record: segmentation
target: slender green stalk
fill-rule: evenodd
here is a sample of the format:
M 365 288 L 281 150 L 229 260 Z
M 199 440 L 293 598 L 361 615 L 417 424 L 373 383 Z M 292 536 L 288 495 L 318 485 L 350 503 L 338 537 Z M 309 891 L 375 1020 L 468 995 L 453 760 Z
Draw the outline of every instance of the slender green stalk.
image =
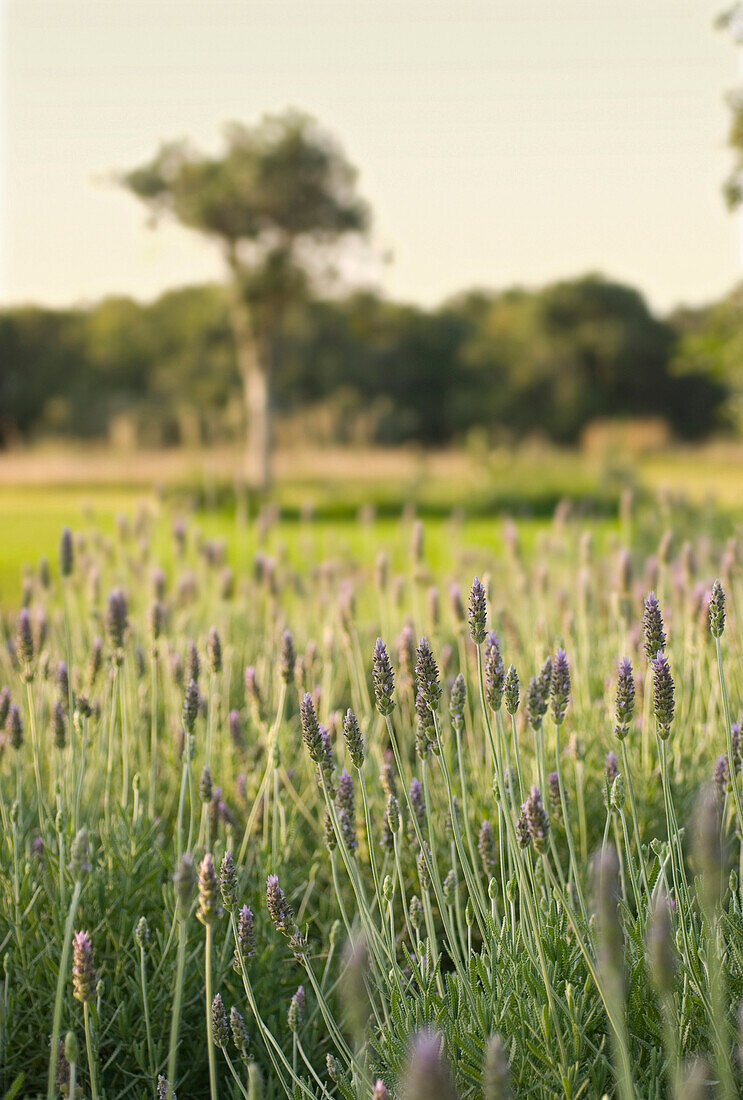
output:
M 140 944 L 140 980 L 142 995 L 143 1011 L 145 1024 L 148 1054 L 148 1062 L 151 1075 L 155 1074 L 155 1064 L 151 1026 L 150 1020 L 149 1001 L 147 988 L 146 967 L 145 951 L 144 944 Z
M 51 1040 L 51 1047 L 47 1091 L 47 1100 L 54 1100 L 56 1093 L 56 1073 L 61 1024 L 64 986 L 68 975 L 69 960 L 72 942 L 73 928 L 82 890 L 82 882 L 78 879 L 75 884 L 65 924 L 60 962 L 57 980 Z
M 158 656 L 157 643 L 153 642 L 151 657 L 151 704 L 150 727 L 150 778 L 148 794 L 148 817 L 151 822 L 155 816 L 156 794 L 158 771 L 158 709 L 159 705 L 158 694 Z
M 84 1027 L 90 1080 L 91 1094 L 91 1100 L 98 1100 L 96 1061 L 93 1050 L 92 1041 L 92 1027 L 90 1019 L 90 1008 L 87 1001 L 83 1003 L 84 1019 Z
M 205 927 L 205 993 L 207 1050 L 211 1100 L 217 1100 L 217 1083 L 215 1053 L 215 1047 L 213 1039 L 212 1008 L 213 993 L 212 984 L 212 937 L 213 933 L 211 922 L 206 922 Z
M 186 919 L 178 919 L 178 942 L 176 972 L 171 1017 L 167 1078 L 168 1082 L 166 1100 L 173 1100 L 176 1073 L 178 1046 L 178 1037 L 183 995 L 187 938 L 187 932 Z
M 743 804 L 738 777 L 738 767 L 734 758 L 732 738 L 732 725 L 722 655 L 720 637 L 715 637 L 716 656 L 719 681 L 724 713 L 726 742 L 729 770 L 729 781 L 733 791 L 735 808 L 738 824 L 739 833 L 743 837 Z

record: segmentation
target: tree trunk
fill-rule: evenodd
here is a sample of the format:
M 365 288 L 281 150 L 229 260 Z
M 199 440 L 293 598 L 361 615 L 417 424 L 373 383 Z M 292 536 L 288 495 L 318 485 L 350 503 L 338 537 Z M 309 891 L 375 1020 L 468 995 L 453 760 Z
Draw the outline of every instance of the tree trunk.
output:
M 231 321 L 235 340 L 237 360 L 243 384 L 247 426 L 246 455 L 246 477 L 252 486 L 262 492 L 269 488 L 271 478 L 270 399 L 270 364 L 266 342 L 258 337 L 251 322 L 250 311 L 242 293 L 236 262 L 230 262 L 233 274 L 232 282 Z

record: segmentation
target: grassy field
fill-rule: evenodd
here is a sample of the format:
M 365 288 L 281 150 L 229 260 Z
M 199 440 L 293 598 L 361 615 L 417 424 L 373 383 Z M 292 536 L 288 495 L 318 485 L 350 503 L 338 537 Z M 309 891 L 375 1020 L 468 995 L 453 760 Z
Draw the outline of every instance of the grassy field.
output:
M 665 488 L 702 508 L 729 516 L 732 524 L 743 512 L 743 449 L 720 446 L 697 451 L 674 450 L 632 461 L 599 461 L 572 453 L 533 448 L 511 453 L 338 452 L 281 454 L 277 457 L 277 484 L 271 501 L 280 511 L 281 521 L 270 526 L 267 545 L 296 557 L 304 552 L 309 529 L 314 550 L 326 556 L 361 555 L 378 539 L 399 555 L 407 551 L 397 518 L 409 507 L 426 519 L 433 565 L 439 570 L 452 567 L 451 519 L 454 515 L 457 538 L 474 547 L 499 547 L 504 515 L 521 519 L 522 537 L 531 540 L 563 499 L 570 500 L 599 538 L 617 529 L 620 491 L 629 484 L 640 494 Z M 175 452 L 124 455 L 114 452 L 55 448 L 0 455 L 0 514 L 3 520 L 3 543 L 0 555 L 0 606 L 18 600 L 22 571 L 43 556 L 53 557 L 62 525 L 80 529 L 93 525 L 111 535 L 120 516 L 132 517 L 140 508 L 190 516 L 207 538 L 224 538 L 232 564 L 246 564 L 258 546 L 252 523 L 261 507 L 239 484 L 240 456 L 230 449 L 198 454 Z M 369 523 L 356 523 L 364 514 L 374 522 L 374 538 L 369 537 Z

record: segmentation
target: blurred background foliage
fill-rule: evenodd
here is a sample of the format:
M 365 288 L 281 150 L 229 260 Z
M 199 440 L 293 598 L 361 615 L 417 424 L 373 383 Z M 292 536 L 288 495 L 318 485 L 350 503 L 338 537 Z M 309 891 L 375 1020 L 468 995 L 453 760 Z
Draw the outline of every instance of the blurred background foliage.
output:
M 470 291 L 430 311 L 361 291 L 333 299 L 307 292 L 293 296 L 273 334 L 273 397 L 277 443 L 399 444 L 406 441 L 435 446 L 465 441 L 473 432 L 496 444 L 537 436 L 562 444 L 584 442 L 600 423 L 615 418 L 646 423 L 650 442 L 658 437 L 653 422 L 677 439 L 697 439 L 721 432 L 738 435 L 743 429 L 743 286 L 707 308 L 683 309 L 666 318 L 655 317 L 637 290 L 593 274 L 532 290 Z M 240 439 L 244 431 L 244 404 L 229 315 L 228 289 L 216 284 L 171 290 L 149 304 L 115 296 L 79 309 L 11 308 L 0 311 L 0 445 L 52 437 L 106 440 L 126 447 L 207 444 Z

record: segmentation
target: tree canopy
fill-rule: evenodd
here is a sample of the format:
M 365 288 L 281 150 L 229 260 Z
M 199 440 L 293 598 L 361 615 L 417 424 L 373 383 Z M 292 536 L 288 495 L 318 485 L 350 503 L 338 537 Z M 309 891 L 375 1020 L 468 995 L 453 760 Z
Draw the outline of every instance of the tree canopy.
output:
M 741 290 L 706 310 L 682 311 L 664 320 L 653 315 L 637 290 L 593 275 L 532 290 L 471 291 L 431 311 L 361 292 L 333 300 L 308 294 L 294 298 L 283 313 L 274 337 L 274 406 L 280 423 L 304 416 L 302 429 L 326 440 L 442 444 L 462 439 L 475 427 L 493 439 L 516 440 L 535 433 L 563 444 L 575 442 L 591 421 L 614 416 L 664 418 L 678 436 L 694 439 L 720 427 L 743 426 L 735 411 L 743 406 L 743 335 Z M 7 310 L 0 314 L 0 431 L 4 440 L 47 433 L 104 437 L 121 415 L 130 418 L 136 438 L 151 444 L 241 437 L 242 385 L 230 323 L 230 294 L 226 287 L 207 285 L 168 292 L 149 305 L 114 297 L 81 311 Z

